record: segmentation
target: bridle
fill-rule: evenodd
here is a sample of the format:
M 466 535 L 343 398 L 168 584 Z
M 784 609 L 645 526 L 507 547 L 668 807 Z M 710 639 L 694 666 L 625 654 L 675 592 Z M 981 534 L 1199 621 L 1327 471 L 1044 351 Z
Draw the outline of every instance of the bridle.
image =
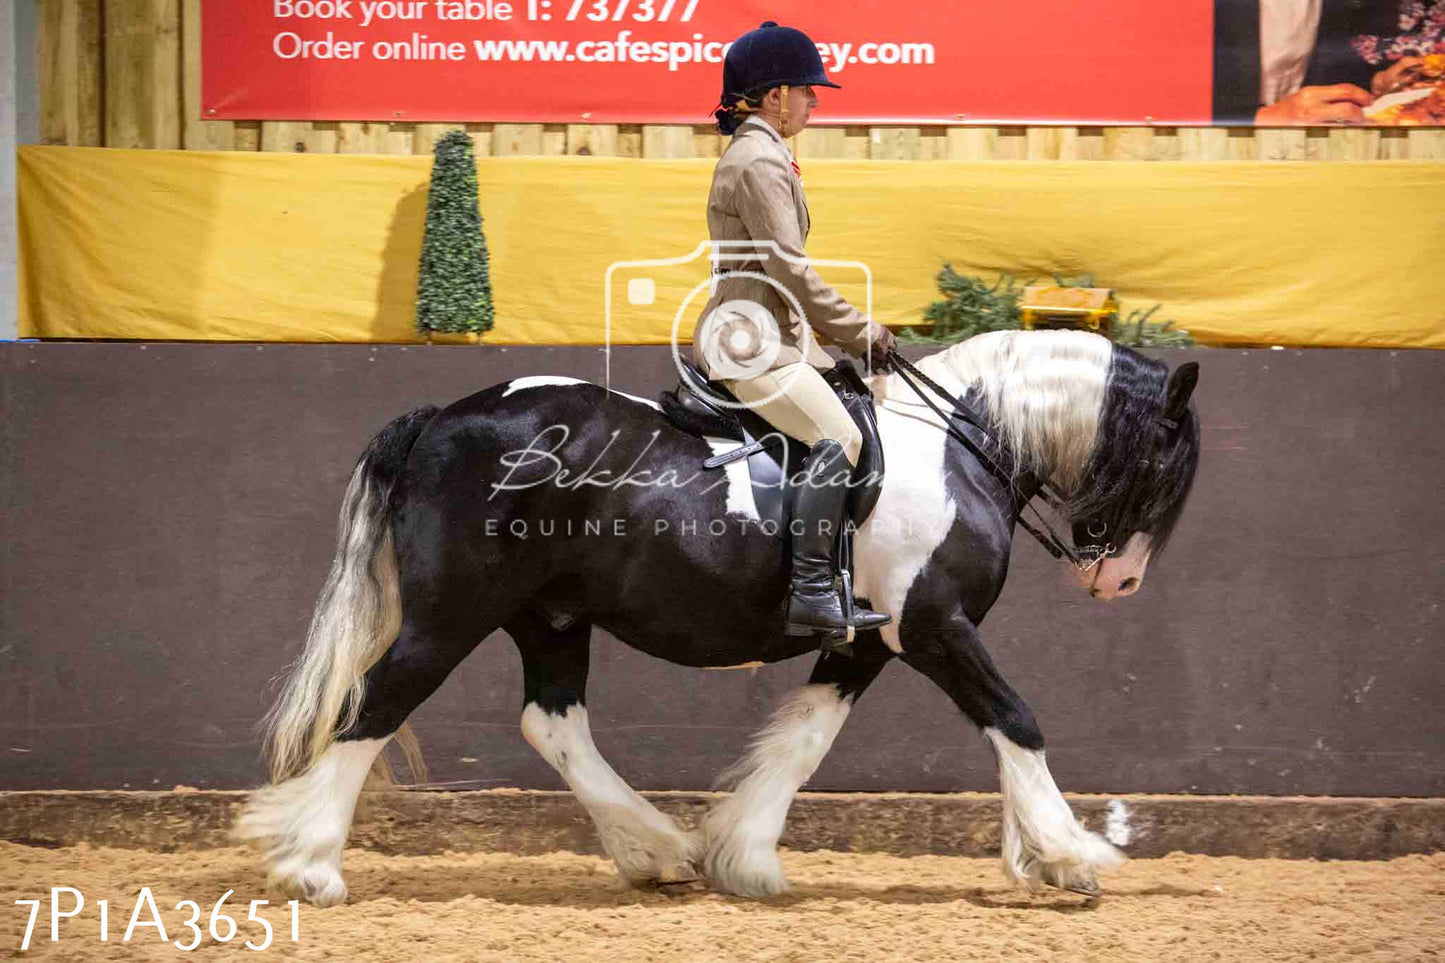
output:
M 1007 454 L 1003 444 L 992 434 L 985 418 L 964 398 L 955 397 L 914 366 L 895 347 L 886 357 L 893 370 L 943 421 L 947 434 L 960 443 L 1015 496 L 1015 521 L 1029 533 L 1056 559 L 1066 558 L 1082 572 L 1088 572 L 1106 558 L 1117 554 L 1122 546 L 1112 539 L 1117 538 L 1125 507 L 1123 499 L 1116 505 L 1110 519 L 1097 516 L 1075 522 L 1072 527 L 1072 546 L 1066 543 L 1032 503 L 1034 498 L 1041 498 L 1056 514 L 1065 515 L 1063 496 L 1048 483 L 1029 472 L 1011 473 L 960 429 L 955 418 L 973 426 L 1001 453 Z M 920 382 L 950 406 L 953 410 L 946 414 L 912 379 Z M 1166 432 L 1178 430 L 1178 419 L 1162 416 L 1155 419 Z M 1022 516 L 1025 507 L 1033 512 L 1042 531 Z
M 1062 540 L 1031 502 L 1038 496 L 1056 511 L 1062 513 L 1063 499 L 1053 487 L 1029 472 L 1010 473 L 959 428 L 954 419 L 958 419 L 976 428 L 1001 453 L 1004 447 L 993 435 L 984 417 L 964 398 L 955 397 L 914 366 L 894 348 L 887 357 L 895 372 L 943 422 L 948 435 L 960 443 L 1015 495 L 1015 521 L 1037 540 L 1056 559 L 1066 558 L 1081 571 L 1088 571 L 1106 557 L 1117 552 L 1117 546 L 1107 540 L 1109 525 L 1097 522 L 1076 524 L 1074 533 L 1076 550 Z M 946 414 L 911 378 L 916 379 L 949 405 L 953 410 Z M 1034 512 L 1042 531 L 1022 517 L 1025 507 Z M 1086 527 L 1083 543 L 1078 539 L 1080 524 Z

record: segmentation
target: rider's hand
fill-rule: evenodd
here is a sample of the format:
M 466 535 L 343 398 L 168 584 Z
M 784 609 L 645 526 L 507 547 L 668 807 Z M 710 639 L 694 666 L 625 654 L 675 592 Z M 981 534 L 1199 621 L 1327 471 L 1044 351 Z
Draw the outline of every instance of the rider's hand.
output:
M 1262 127 L 1343 124 L 1363 124 L 1366 119 L 1361 109 L 1374 101 L 1370 93 L 1353 84 L 1337 84 L 1328 86 L 1306 86 L 1293 94 L 1258 110 L 1255 117 L 1255 124 Z
M 889 365 L 888 356 L 896 346 L 896 338 L 889 329 L 874 321 L 875 333 L 870 343 L 868 360 L 873 371 L 877 372 L 888 371 Z

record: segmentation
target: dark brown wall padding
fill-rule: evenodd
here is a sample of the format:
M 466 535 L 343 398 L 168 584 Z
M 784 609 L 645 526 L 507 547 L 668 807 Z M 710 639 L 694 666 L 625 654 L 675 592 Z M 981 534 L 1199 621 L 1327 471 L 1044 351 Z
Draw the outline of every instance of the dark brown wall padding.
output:
M 9 344 L 0 346 L 1 494 L 6 510 L 0 594 L 0 789 L 244 787 L 262 779 L 254 726 L 271 698 L 270 682 L 296 652 L 333 549 L 337 506 L 353 461 L 389 418 L 426 401 L 443 403 L 514 375 L 559 374 L 602 380 L 600 348 Z M 1199 351 L 1166 356 L 1200 361 L 1205 452 L 1194 499 L 1171 547 L 1136 598 L 1102 605 L 1064 583 L 1056 563 L 1028 538 L 1017 540 L 1011 578 L 983 633 L 1000 668 L 1038 713 L 1059 785 L 1071 791 L 1388 795 L 1445 794 L 1445 631 L 1445 506 L 1444 353 Z M 806 677 L 811 659 L 754 670 L 695 671 L 652 660 L 598 633 L 588 702 L 598 745 L 638 789 L 702 789 L 740 750 L 780 695 Z M 971 726 L 921 677 L 895 664 L 864 697 L 810 786 L 819 790 L 995 790 L 994 762 Z M 562 787 L 519 736 L 520 662 L 503 634 L 481 645 L 416 717 L 435 781 L 458 787 Z M 614 350 L 612 387 L 649 397 L 673 380 L 666 348 Z

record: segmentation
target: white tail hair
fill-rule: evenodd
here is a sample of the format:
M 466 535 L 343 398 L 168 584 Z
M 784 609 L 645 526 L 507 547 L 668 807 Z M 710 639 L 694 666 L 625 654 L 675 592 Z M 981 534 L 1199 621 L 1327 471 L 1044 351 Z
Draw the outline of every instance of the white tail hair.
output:
M 400 633 L 401 603 L 390 506 L 395 479 L 413 441 L 437 409 L 424 408 L 396 420 L 380 433 L 354 469 L 340 508 L 337 550 L 330 572 L 318 599 L 301 655 L 293 664 L 278 700 L 263 721 L 272 780 L 278 784 L 311 768 L 339 736 L 356 724 L 365 692 L 364 673 L 379 660 Z M 425 778 L 415 737 L 405 725 L 395 736 L 416 781 Z M 379 761 L 379 775 L 389 780 L 390 774 L 384 761 Z
M 400 597 L 392 533 L 388 524 L 381 533 L 373 528 L 385 513 L 377 511 L 376 500 L 390 493 L 375 492 L 362 461 L 354 471 L 342 503 L 337 551 L 328 577 L 318 599 L 302 653 L 294 664 L 281 695 L 265 719 L 272 780 L 279 783 L 304 771 L 321 758 L 334 739 L 356 722 L 364 693 L 363 676 L 397 636 L 400 628 Z

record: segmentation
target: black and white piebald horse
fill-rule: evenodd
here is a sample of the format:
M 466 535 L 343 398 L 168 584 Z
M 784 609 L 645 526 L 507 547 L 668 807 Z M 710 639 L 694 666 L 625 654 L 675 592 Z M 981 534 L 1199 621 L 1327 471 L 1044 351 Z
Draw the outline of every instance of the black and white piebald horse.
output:
M 704 878 L 725 892 L 760 897 L 787 888 L 775 849 L 793 796 L 817 768 L 855 702 L 890 660 L 898 658 L 936 683 L 983 732 L 998 758 L 1004 804 L 1003 863 L 1011 880 L 1096 893 L 1095 872 L 1120 863 L 1118 850 L 1077 823 L 1046 767 L 1042 735 L 1029 708 L 998 673 L 980 641 L 979 626 L 1003 587 L 1021 493 L 949 436 L 942 418 L 893 372 L 870 378 L 888 471 L 875 509 L 854 538 L 854 595 L 895 618 L 889 626 L 857 637 L 854 654 L 821 656 L 807 684 L 787 699 L 726 778 L 734 790 L 692 832 L 682 829 L 628 786 L 599 754 L 590 735 L 585 699 L 591 629 L 600 626 L 639 650 L 678 664 L 706 668 L 808 655 L 817 642 L 783 634 L 787 555 L 777 534 L 761 527 L 745 463 L 703 472 L 701 461 L 737 443 L 697 437 L 674 426 L 652 402 L 571 378 L 523 377 L 484 390 L 443 409 L 427 407 L 400 417 L 376 435 L 354 470 L 341 510 L 338 551 L 303 650 L 269 719 L 273 784 L 252 794 L 236 830 L 261 845 L 269 874 L 321 906 L 346 898 L 340 860 L 359 791 L 387 741 L 483 638 L 502 627 L 519 647 L 526 677 L 521 731 L 586 806 L 623 879 L 638 885 Z M 1082 588 L 1101 600 L 1133 594 L 1174 526 L 1193 480 L 1199 452 L 1193 364 L 1176 369 L 1081 331 L 986 334 L 926 357 L 916 367 L 953 395 L 974 398 L 1015 473 L 1050 482 L 1061 495 L 1067 522 L 1109 518 L 1114 551 L 1076 575 Z

